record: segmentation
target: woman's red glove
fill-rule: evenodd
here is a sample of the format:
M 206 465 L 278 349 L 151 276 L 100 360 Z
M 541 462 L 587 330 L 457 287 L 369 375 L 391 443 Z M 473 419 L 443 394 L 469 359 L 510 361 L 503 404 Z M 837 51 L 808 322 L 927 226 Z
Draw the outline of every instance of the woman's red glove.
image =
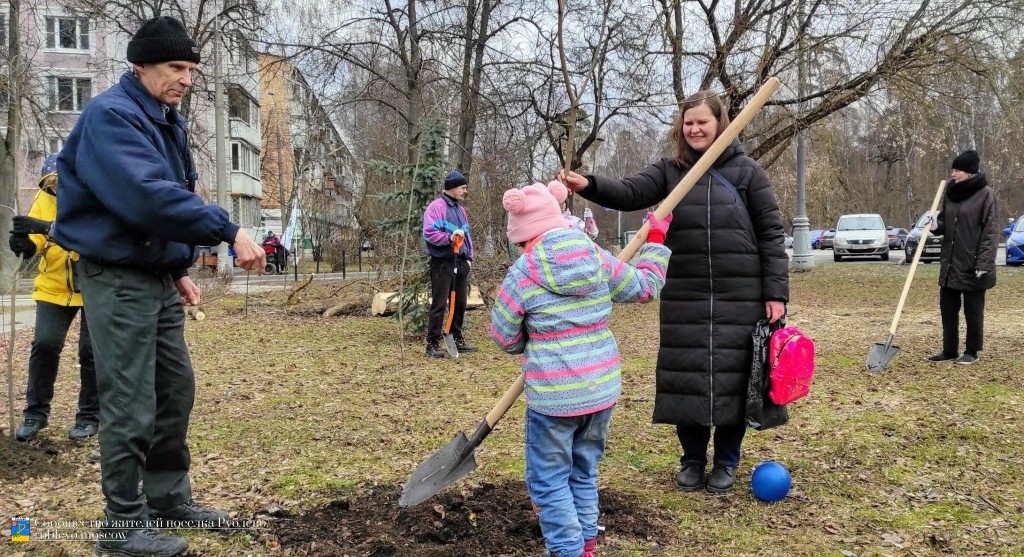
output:
M 647 242 L 659 244 L 663 244 L 672 219 L 672 213 L 668 214 L 665 219 L 658 219 L 653 212 L 647 212 L 647 221 L 650 225 L 650 229 L 648 233 Z

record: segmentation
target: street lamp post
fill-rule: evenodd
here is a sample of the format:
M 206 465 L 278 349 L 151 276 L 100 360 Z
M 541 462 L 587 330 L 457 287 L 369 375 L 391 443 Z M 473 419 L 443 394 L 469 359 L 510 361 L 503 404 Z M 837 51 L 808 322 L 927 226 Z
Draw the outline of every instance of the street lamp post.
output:
M 226 160 L 227 156 L 224 133 L 225 129 L 224 120 L 224 101 L 223 80 L 221 64 L 220 23 L 217 17 L 214 27 L 213 47 L 214 61 L 214 106 L 215 128 L 216 176 L 217 185 L 216 189 L 217 205 L 231 213 L 230 209 L 227 205 L 227 185 Z M 218 261 L 217 268 L 219 274 L 228 274 L 231 269 L 231 261 L 229 256 L 227 243 L 221 241 L 217 249 Z
M 814 268 L 814 260 L 810 251 L 809 232 L 809 220 L 806 214 L 806 191 L 805 174 L 806 130 L 800 129 L 797 136 L 796 171 L 797 201 L 796 214 L 793 220 L 793 257 L 791 263 L 792 269 L 796 271 L 808 271 Z M 805 54 L 803 48 L 803 41 L 801 36 L 799 45 L 797 70 L 798 74 L 798 96 L 801 100 L 798 104 L 798 118 L 803 116 L 803 98 L 805 90 Z M 798 18 L 802 18 L 804 14 L 804 1 L 800 0 L 798 10 Z

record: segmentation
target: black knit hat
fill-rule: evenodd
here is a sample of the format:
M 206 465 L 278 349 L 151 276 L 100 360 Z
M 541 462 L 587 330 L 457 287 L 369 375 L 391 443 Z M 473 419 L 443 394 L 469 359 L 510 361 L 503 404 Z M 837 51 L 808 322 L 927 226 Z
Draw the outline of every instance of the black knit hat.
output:
M 978 174 L 980 167 L 980 158 L 978 154 L 975 150 L 967 150 L 956 157 L 951 164 L 951 169 L 959 170 L 971 174 Z
M 156 63 L 174 61 L 188 61 L 198 64 L 200 60 L 199 48 L 196 43 L 188 34 L 183 24 L 176 18 L 169 16 L 158 16 L 144 22 L 129 43 L 127 50 L 127 60 L 134 64 Z
M 447 190 L 455 188 L 463 185 L 467 185 L 468 181 L 464 175 L 457 170 L 453 170 L 445 177 L 444 184 L 444 189 Z

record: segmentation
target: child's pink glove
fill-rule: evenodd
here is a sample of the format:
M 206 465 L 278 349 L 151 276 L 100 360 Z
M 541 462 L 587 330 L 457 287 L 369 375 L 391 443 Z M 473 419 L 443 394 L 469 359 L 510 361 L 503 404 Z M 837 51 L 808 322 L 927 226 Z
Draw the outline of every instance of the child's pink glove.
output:
M 668 214 L 665 219 L 661 220 L 656 217 L 653 212 L 647 212 L 647 220 L 650 225 L 650 229 L 648 233 L 647 243 L 663 244 L 672 219 L 672 213 Z

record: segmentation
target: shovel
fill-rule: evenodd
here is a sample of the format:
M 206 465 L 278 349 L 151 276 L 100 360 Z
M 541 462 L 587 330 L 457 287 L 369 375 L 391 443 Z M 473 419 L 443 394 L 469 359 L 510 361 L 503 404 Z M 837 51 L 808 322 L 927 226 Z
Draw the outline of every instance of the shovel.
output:
M 443 337 L 445 348 L 450 357 L 455 358 L 459 357 L 458 349 L 454 338 L 450 331 L 453 322 L 455 303 L 458 266 L 458 253 L 464 241 L 464 236 L 460 235 L 454 237 L 452 241 L 453 249 L 456 254 L 456 257 L 451 288 L 450 293 L 447 319 Z
M 428 499 L 452 483 L 464 477 L 476 468 L 475 450 L 524 390 L 524 379 L 521 373 L 469 439 L 461 432 L 448 444 L 419 465 L 407 481 L 400 496 L 399 505 L 405 507 L 415 505 Z M 684 197 L 751 120 L 782 83 L 775 77 L 771 76 L 726 129 L 719 136 L 654 211 L 656 218 L 664 219 Z M 646 240 L 651 225 L 645 222 L 618 256 L 620 261 L 629 261 Z
M 892 344 L 902 310 L 917 267 L 925 246 L 930 230 L 930 226 L 925 226 L 922 231 L 920 239 L 915 251 L 909 272 L 902 291 L 892 323 L 885 342 L 874 344 L 868 354 L 866 364 L 868 371 L 879 372 L 886 368 L 899 352 L 900 348 Z M 943 193 L 946 182 L 941 181 L 932 203 L 929 214 L 935 214 Z
M 405 484 L 399 500 L 399 506 L 406 507 L 416 505 L 428 499 L 452 483 L 464 477 L 477 468 L 475 457 L 475 450 L 488 435 L 524 390 L 524 380 L 521 374 L 510 387 L 469 438 L 461 431 L 445 446 L 418 466 Z

